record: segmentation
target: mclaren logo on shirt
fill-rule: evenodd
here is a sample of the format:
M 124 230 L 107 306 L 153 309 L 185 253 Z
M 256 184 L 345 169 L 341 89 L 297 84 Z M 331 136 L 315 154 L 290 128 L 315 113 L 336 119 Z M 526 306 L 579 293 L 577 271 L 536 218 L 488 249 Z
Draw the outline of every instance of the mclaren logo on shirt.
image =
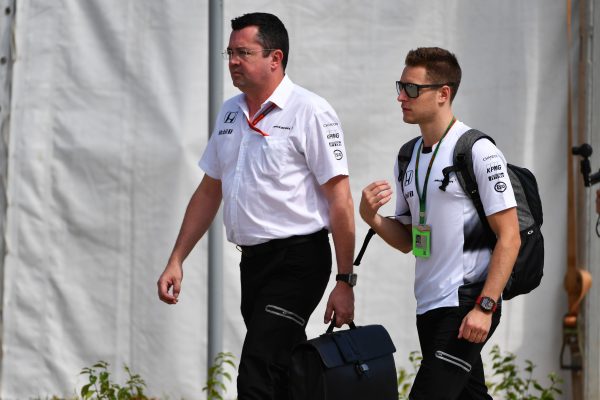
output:
M 237 111 L 235 112 L 228 112 L 225 114 L 224 123 L 233 123 L 235 120 L 237 116 L 238 112 Z

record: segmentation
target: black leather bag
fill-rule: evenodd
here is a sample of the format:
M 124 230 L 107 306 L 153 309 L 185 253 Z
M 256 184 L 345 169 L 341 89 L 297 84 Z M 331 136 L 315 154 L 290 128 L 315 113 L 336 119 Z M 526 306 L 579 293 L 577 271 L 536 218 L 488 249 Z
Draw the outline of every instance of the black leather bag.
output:
M 318 400 L 323 399 L 332 400 L 336 399 L 351 400 L 397 400 L 398 396 L 396 371 L 393 354 L 396 350 L 387 330 L 381 325 L 356 326 L 351 322 L 350 329 L 333 332 L 333 322 L 324 335 L 298 344 L 293 351 L 290 372 L 290 391 L 292 400 Z

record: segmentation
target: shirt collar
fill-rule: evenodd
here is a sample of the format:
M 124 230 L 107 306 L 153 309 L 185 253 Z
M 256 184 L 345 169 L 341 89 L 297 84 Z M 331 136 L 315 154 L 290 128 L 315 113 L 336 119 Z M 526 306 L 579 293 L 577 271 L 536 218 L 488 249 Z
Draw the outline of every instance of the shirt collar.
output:
M 261 109 L 265 107 L 266 104 L 273 103 L 277 105 L 280 109 L 284 108 L 292 93 L 294 88 L 294 84 L 288 76 L 287 73 L 274 91 L 268 99 L 261 105 Z M 246 114 L 248 113 L 244 95 L 243 94 L 239 96 L 238 105 Z
M 281 109 L 285 108 L 287 102 L 293 91 L 294 85 L 290 78 L 286 74 L 283 79 L 275 90 L 265 103 L 271 102 L 276 104 Z

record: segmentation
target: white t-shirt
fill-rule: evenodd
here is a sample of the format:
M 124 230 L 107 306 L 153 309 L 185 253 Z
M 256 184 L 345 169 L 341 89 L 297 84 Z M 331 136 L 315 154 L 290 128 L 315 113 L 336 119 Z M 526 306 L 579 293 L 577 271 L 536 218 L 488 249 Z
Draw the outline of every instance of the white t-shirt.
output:
M 286 75 L 277 88 L 262 106 L 258 116 L 273 103 L 277 106 L 255 125 L 270 136 L 263 136 L 250 128 L 247 119 L 251 120 L 256 116 L 249 116 L 244 94 L 237 95 L 225 102 L 217 118 L 215 128 L 199 164 L 208 176 L 221 180 L 224 205 L 224 221 L 228 240 L 239 245 L 255 245 L 274 239 L 312 233 L 324 228 L 329 228 L 329 208 L 320 186 L 336 176 L 348 174 L 345 145 L 342 128 L 336 113 L 326 100 L 294 84 Z
M 414 291 L 417 302 L 417 314 L 422 314 L 433 309 L 458 305 L 458 288 L 464 284 L 484 281 L 487 276 L 487 270 L 492 250 L 484 240 L 484 228 L 471 199 L 464 193 L 453 172 L 450 176 L 450 182 L 445 191 L 439 190 L 443 177 L 442 169 L 452 164 L 453 151 L 459 137 L 470 128 L 461 122 L 456 121 L 442 142 L 433 163 L 428 183 L 426 199 L 426 224 L 431 227 L 431 256 L 427 258 L 416 258 L 416 265 Z M 473 166 L 485 214 L 490 215 L 516 206 L 513 190 L 508 176 L 505 158 L 499 149 L 488 140 L 478 140 L 472 148 Z M 419 198 L 415 184 L 415 167 L 417 150 L 422 139 L 416 143 L 411 161 L 407 167 L 403 187 L 396 181 L 396 219 L 404 224 L 419 225 Z M 438 144 L 434 144 L 430 152 L 420 154 L 418 171 L 419 185 L 422 195 L 425 177 L 430 160 Z M 398 165 L 396 161 L 394 176 L 398 177 Z

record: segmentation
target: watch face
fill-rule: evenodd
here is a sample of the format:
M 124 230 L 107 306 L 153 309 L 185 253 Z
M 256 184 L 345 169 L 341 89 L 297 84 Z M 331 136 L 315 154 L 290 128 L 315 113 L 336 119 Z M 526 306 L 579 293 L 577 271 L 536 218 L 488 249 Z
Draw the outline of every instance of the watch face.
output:
M 355 286 L 357 281 L 357 275 L 355 274 L 350 274 L 348 283 L 352 286 Z
M 357 281 L 357 274 L 353 273 L 349 273 L 351 274 L 340 274 L 336 275 L 336 280 L 338 281 L 342 281 L 347 283 L 351 286 L 355 286 Z
M 495 303 L 492 298 L 487 297 L 483 297 L 482 299 L 481 297 L 480 305 L 484 310 L 488 311 L 492 311 L 495 305 Z

